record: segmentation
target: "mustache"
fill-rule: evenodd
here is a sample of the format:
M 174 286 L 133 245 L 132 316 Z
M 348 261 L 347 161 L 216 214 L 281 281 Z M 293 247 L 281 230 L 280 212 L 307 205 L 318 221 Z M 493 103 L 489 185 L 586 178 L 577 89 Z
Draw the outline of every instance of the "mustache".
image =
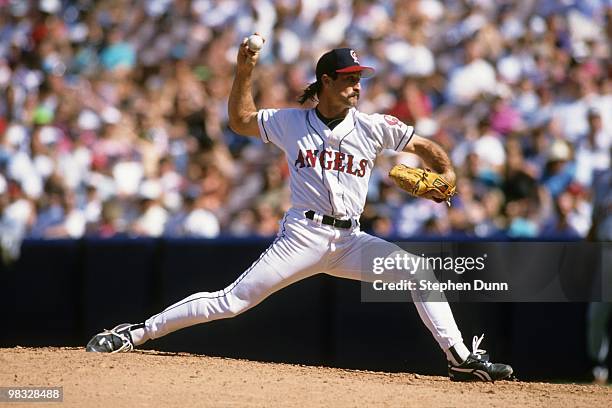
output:
M 355 96 L 358 98 L 360 97 L 360 93 L 358 92 L 354 92 L 352 93 L 348 96 L 349 98 Z

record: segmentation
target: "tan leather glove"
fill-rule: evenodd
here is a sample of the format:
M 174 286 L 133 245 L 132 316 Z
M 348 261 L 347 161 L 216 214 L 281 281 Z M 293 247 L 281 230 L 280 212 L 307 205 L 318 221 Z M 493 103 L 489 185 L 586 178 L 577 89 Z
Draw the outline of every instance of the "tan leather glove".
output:
M 440 174 L 433 172 L 429 169 L 412 168 L 399 163 L 393 167 L 389 173 L 389 177 L 402 189 L 414 196 L 433 200 L 437 202 L 445 201 L 450 207 L 450 199 L 456 192 L 456 187 L 445 180 Z

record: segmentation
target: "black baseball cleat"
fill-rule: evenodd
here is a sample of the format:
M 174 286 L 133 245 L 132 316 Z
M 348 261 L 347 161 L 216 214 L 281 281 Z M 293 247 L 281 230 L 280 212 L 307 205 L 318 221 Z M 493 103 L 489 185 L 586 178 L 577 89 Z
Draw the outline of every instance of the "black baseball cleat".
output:
M 130 332 L 130 328 L 134 325 L 125 323 L 117 326 L 110 330 L 106 330 L 92 337 L 92 338 L 88 343 L 86 347 L 86 352 L 116 353 L 133 351 L 134 347 Z
M 452 381 L 475 381 L 492 382 L 504 379 L 509 379 L 513 373 L 512 367 L 506 364 L 494 363 L 489 362 L 485 350 L 477 349 L 484 336 L 483 334 L 480 338 L 474 335 L 472 346 L 472 352 L 466 360 L 461 365 L 456 365 L 449 361 L 448 364 L 449 376 Z

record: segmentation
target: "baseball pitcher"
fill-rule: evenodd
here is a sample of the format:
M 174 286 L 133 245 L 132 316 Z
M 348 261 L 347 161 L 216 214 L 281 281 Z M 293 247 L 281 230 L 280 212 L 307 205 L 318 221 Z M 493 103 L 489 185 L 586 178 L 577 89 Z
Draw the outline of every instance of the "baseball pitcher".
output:
M 355 50 L 347 48 L 334 49 L 321 56 L 316 66 L 316 81 L 308 86 L 299 100 L 301 104 L 310 99 L 318 103 L 314 109 L 257 109 L 252 96 L 252 75 L 260 53 L 249 49 L 246 38 L 239 48 L 234 82 L 229 98 L 229 125 L 237 134 L 260 138 L 266 143 L 273 143 L 285 152 L 290 171 L 291 207 L 282 219 L 277 237 L 270 247 L 228 287 L 216 292 L 199 292 L 185 298 L 139 324 L 122 324 L 94 336 L 86 347 L 89 352 L 124 352 L 151 340 L 189 326 L 235 316 L 253 307 L 275 292 L 297 281 L 319 273 L 351 279 L 364 280 L 364 268 L 372 267 L 364 263 L 361 254 L 370 248 L 378 248 L 387 255 L 402 250 L 395 245 L 360 231 L 358 220 L 365 204 L 369 179 L 376 157 L 385 149 L 418 154 L 429 170 L 395 168 L 390 174 L 399 186 L 418 196 L 439 202 L 448 201 L 454 192 L 455 174 L 447 154 L 436 144 L 415 134 L 414 128 L 389 115 L 365 114 L 356 109 L 361 91 L 360 80 L 373 74 L 375 69 L 361 65 Z M 509 365 L 491 363 L 479 346 L 482 337 L 474 339 L 471 352 L 465 345 L 447 301 L 426 301 L 428 294 L 415 290 L 410 292 L 420 317 L 446 355 L 450 379 L 457 381 L 494 381 L 510 377 L 513 371 Z

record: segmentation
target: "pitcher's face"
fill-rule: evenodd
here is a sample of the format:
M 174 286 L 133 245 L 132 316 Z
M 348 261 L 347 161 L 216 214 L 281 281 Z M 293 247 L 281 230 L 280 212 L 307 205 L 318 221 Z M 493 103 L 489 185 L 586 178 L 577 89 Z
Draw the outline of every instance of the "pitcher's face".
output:
M 357 73 L 340 73 L 335 80 L 330 77 L 329 86 L 329 91 L 328 96 L 333 99 L 337 103 L 349 108 L 355 107 L 357 105 L 360 95 L 361 87 L 360 85 L 361 75 L 358 71 Z

